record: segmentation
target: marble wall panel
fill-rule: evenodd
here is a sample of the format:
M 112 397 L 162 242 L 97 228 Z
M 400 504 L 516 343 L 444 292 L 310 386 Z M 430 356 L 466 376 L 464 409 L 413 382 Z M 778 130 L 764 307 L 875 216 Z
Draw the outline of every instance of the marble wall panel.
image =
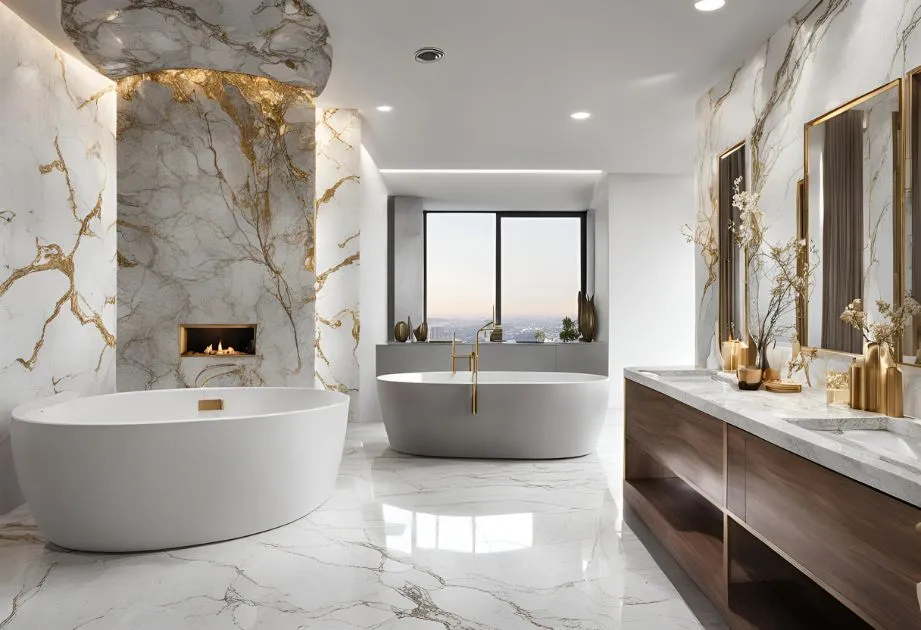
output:
M 697 110 L 698 151 L 696 161 L 698 221 L 715 229 L 718 155 L 741 140 L 748 141 L 750 189 L 760 193 L 766 219 L 768 240 L 782 243 L 796 234 L 796 184 L 803 176 L 803 145 L 804 123 L 900 76 L 921 63 L 921 0 L 813 0 L 745 60 L 699 100 Z M 697 306 L 697 363 L 712 364 L 717 316 L 718 267 L 712 261 L 698 255 L 696 264 Z
M 9 433 L 10 412 L 16 405 L 65 391 L 93 394 L 112 392 L 115 386 L 116 280 L 115 92 L 110 81 L 62 53 L 0 2 L 0 236 L 0 514 L 22 501 L 13 470 Z
M 315 359 L 317 386 L 351 395 L 350 420 L 359 419 L 359 344 L 361 327 L 360 308 L 360 239 L 363 198 L 360 176 L 361 170 L 361 117 L 355 109 L 326 109 L 319 114 L 316 128 L 317 162 L 316 166 L 315 247 L 312 263 L 316 271 L 316 316 Z
M 210 378 L 213 385 L 314 386 L 314 273 L 308 269 L 309 244 L 313 242 L 315 103 L 307 90 L 260 77 L 205 70 L 167 70 L 121 79 L 118 84 L 118 315 L 121 335 L 117 349 L 119 391 L 195 386 Z M 258 324 L 257 358 L 179 358 L 177 325 L 182 324 Z
M 331 71 L 331 49 L 328 43 L 329 32 L 321 16 L 308 3 L 289 0 L 235 0 L 231 2 L 216 0 L 63 0 L 61 20 L 64 30 L 84 56 L 108 77 L 115 79 L 164 69 L 205 68 L 264 76 L 306 88 L 316 96 L 322 92 Z

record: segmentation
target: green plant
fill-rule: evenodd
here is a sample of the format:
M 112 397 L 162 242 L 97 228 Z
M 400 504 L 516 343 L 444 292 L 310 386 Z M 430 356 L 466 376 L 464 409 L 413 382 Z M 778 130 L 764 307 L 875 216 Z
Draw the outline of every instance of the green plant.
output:
M 535 331 L 534 336 L 535 340 L 539 342 L 544 342 L 546 339 L 546 335 L 543 329 L 539 329 Z
M 560 341 L 567 342 L 577 341 L 579 337 L 578 331 L 572 318 L 567 316 L 562 319 L 562 329 L 559 334 Z

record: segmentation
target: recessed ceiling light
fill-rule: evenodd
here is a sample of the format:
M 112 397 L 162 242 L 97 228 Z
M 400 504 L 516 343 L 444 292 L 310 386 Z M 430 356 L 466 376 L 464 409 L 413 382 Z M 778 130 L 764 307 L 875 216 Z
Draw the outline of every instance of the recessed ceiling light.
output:
M 393 109 L 393 107 L 388 105 L 381 105 L 377 107 L 376 106 L 376 110 L 380 112 L 391 112 Z
M 695 8 L 700 11 L 708 12 L 717 10 L 721 8 L 726 4 L 725 0 L 698 0 L 695 4 Z
M 424 47 L 415 51 L 414 56 L 415 60 L 420 63 L 434 63 L 439 61 L 444 58 L 445 53 L 442 49 L 435 47 Z
M 575 120 L 585 120 L 590 118 L 591 114 L 588 112 L 576 112 L 571 114 L 571 118 Z
M 381 174 L 471 174 L 494 175 L 550 175 L 554 174 L 563 175 L 593 175 L 602 174 L 601 170 L 544 169 L 386 169 L 380 169 Z

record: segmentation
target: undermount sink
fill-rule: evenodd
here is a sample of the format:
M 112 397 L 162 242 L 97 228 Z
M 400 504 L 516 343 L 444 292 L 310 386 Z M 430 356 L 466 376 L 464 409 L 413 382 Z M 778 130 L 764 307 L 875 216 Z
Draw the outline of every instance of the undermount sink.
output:
M 921 464 L 921 422 L 914 420 L 877 416 L 875 417 L 805 419 L 786 419 L 790 423 L 812 431 L 824 433 L 836 439 L 862 447 L 893 463 L 914 466 Z
M 911 438 L 885 430 L 855 430 L 842 432 L 844 439 L 862 445 L 875 452 L 884 451 L 905 458 L 921 461 L 921 439 Z
M 641 370 L 640 374 L 653 377 L 663 381 L 680 382 L 690 382 L 697 381 L 699 382 L 713 380 L 713 373 L 705 370 Z

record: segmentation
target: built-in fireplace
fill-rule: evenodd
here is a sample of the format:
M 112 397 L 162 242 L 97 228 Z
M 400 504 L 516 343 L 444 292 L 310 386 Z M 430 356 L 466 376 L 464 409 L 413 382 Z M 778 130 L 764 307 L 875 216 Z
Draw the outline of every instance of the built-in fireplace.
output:
M 203 325 L 179 325 L 179 348 L 180 356 L 187 357 L 243 357 L 256 355 L 256 332 L 257 326 L 253 324 L 240 324 L 220 325 L 207 324 Z

